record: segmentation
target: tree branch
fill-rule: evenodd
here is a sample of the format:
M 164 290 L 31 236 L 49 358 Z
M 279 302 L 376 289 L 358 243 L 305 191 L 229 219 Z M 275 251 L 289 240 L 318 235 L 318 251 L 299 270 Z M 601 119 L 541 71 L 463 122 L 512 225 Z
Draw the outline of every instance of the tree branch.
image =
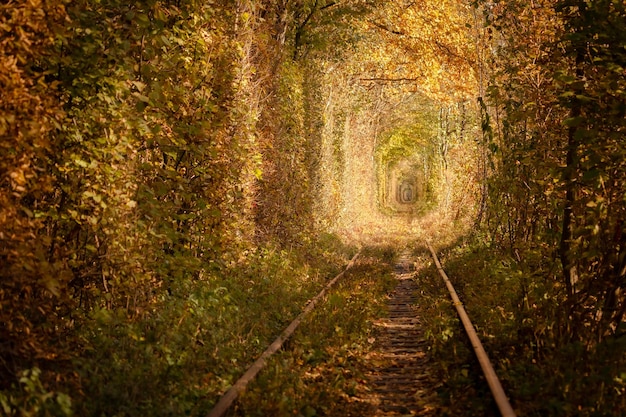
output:
M 294 43 L 294 54 L 293 56 L 294 62 L 297 58 L 298 54 L 298 50 L 301 45 L 301 40 L 304 30 L 306 26 L 317 10 L 319 0 L 315 0 L 315 2 L 309 14 L 305 18 L 303 22 L 296 28 Z
M 392 29 L 381 23 L 380 23 L 373 21 L 369 21 L 369 23 L 378 28 L 388 32 L 397 35 L 404 36 L 407 34 L 406 33 L 393 29 Z
M 372 78 L 361 78 L 358 80 L 363 81 L 384 82 L 413 82 L 418 81 L 419 78 L 391 78 L 379 77 L 376 77 Z

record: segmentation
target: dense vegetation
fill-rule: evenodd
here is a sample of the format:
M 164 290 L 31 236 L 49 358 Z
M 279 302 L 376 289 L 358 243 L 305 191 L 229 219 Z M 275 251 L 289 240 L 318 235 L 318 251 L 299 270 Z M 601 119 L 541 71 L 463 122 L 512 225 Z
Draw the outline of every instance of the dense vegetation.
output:
M 487 286 L 498 283 L 509 306 L 489 300 L 476 300 L 476 304 L 491 305 L 495 325 L 487 332 L 511 338 L 510 342 L 501 341 L 500 354 L 514 356 L 506 366 L 517 381 L 521 400 L 549 395 L 531 407 L 536 414 L 567 415 L 616 415 L 624 412 L 626 387 L 625 382 L 624 333 L 626 258 L 625 212 L 626 208 L 626 118 L 626 48 L 626 6 L 620 1 L 540 1 L 531 3 L 512 1 L 484 6 L 487 21 L 485 59 L 491 81 L 486 95 L 490 110 L 484 114 L 483 125 L 490 150 L 491 173 L 486 185 L 490 193 L 481 228 L 485 245 L 502 256 L 498 261 L 485 259 Z
M 313 230 L 312 201 L 315 192 L 316 143 L 307 139 L 317 124 L 316 101 L 317 63 L 294 61 L 294 55 L 309 51 L 311 15 L 321 12 L 317 5 L 246 2 L 182 2 L 60 1 L 11 1 L 0 6 L 2 39 L 1 82 L 2 185 L 1 218 L 2 330 L 0 378 L 3 390 L 2 407 L 8 414 L 36 412 L 67 413 L 71 396 L 76 414 L 183 414 L 206 407 L 260 349 L 343 260 L 343 249 Z M 361 5 L 333 9 L 332 14 L 359 16 Z M 58 388 L 66 395 L 47 394 Z
M 465 280 L 460 292 L 485 336 L 516 406 L 529 415 L 616 415 L 626 412 L 624 337 L 626 269 L 626 5 L 616 0 L 461 1 L 313 0 L 100 0 L 9 0 L 0 7 L 0 410 L 9 415 L 203 415 L 249 363 L 356 249 L 352 245 L 381 240 L 384 232 L 431 239 L 447 251 L 448 268 Z M 338 314 L 333 303 L 352 303 L 364 314 L 342 317 L 351 332 L 342 334 L 331 353 L 304 337 L 300 351 L 332 376 L 332 361 L 347 360 L 341 343 L 363 345 L 368 323 L 387 284 L 369 277 L 362 284 L 373 288 L 370 312 L 360 285 L 351 279 L 312 324 L 320 335 L 334 332 L 318 326 Z M 458 351 L 450 336 L 455 330 L 442 313 L 433 312 L 429 322 L 435 352 L 455 358 Z M 419 198 L 409 210 L 393 201 L 393 187 L 402 177 L 414 181 Z M 279 407 L 325 411 L 301 399 L 323 397 L 299 392 L 296 399 Z M 464 378 L 450 367 L 442 396 Z M 247 402 L 260 396 L 254 387 Z

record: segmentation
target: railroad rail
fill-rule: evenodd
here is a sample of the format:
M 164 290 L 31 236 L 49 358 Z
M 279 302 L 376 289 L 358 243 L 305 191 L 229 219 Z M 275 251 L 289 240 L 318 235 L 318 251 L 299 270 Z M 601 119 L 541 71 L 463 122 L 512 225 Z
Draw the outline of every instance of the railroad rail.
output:
M 419 415 L 428 415 L 432 410 L 419 410 L 420 406 L 416 399 L 420 393 L 428 393 L 428 375 L 420 371 L 428 359 L 426 341 L 421 334 L 421 329 L 414 308 L 416 300 L 414 295 L 417 291 L 407 252 L 404 252 L 396 269 L 396 275 L 400 282 L 390 299 L 389 306 L 389 317 L 378 325 L 384 327 L 385 344 L 378 354 L 387 359 L 385 365 L 373 370 L 370 380 L 379 399 L 378 409 L 384 413 Z M 312 299 L 308 302 L 302 312 L 273 342 L 220 399 L 206 417 L 224 417 L 239 395 L 264 367 L 270 357 L 280 349 L 284 343 L 294 332 L 303 320 L 335 284 L 354 264 L 360 253 L 359 251 L 350 261 L 344 270 L 336 276 Z M 439 274 L 444 281 L 456 310 L 471 343 L 486 380 L 502 417 L 516 417 L 502 386 L 467 314 L 453 286 L 441 265 L 436 253 L 430 243 L 426 242 Z
M 220 399 L 206 417 L 221 417 L 225 415 L 239 395 L 264 367 L 268 359 L 281 348 L 284 343 L 295 331 L 306 316 L 314 309 L 316 305 L 335 284 L 354 264 L 361 252 L 357 252 L 349 262 L 345 269 L 330 281 L 321 291 L 321 292 L 308 302 L 302 313 L 295 319 L 288 326 L 272 343 L 248 369 Z
M 516 415 L 510 404 L 508 399 L 485 350 L 476 333 L 474 327 L 461 302 L 454 288 L 447 275 L 443 269 L 435 252 L 429 242 L 426 242 L 429 250 L 434 260 L 437 269 L 440 275 L 443 279 L 450 294 L 451 298 L 466 332 L 470 340 L 475 353 L 486 379 L 498 408 L 503 417 L 515 417 Z

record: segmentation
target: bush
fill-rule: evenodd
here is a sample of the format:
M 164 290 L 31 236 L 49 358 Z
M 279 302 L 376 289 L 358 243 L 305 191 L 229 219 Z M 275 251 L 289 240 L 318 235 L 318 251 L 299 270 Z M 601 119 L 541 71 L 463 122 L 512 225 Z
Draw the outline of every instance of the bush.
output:
M 4 415 L 14 417 L 32 417 L 36 416 L 41 417 L 68 417 L 73 415 L 71 398 L 66 394 L 58 392 L 49 391 L 45 389 L 40 379 L 41 371 L 38 367 L 20 372 L 18 385 L 12 385 L 11 389 L 0 392 L 0 406 Z

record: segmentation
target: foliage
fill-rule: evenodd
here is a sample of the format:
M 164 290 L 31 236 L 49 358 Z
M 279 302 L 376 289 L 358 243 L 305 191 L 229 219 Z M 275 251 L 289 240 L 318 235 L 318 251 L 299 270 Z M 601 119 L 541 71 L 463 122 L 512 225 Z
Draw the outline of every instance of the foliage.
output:
M 48 157 L 60 144 L 51 134 L 64 115 L 57 94 L 59 83 L 49 77 L 45 64 L 54 45 L 56 35 L 67 18 L 62 1 L 44 2 L 11 2 L 0 6 L 0 130 L 0 278 L 2 285 L 0 293 L 0 388 L 7 388 L 13 380 L 7 375 L 20 369 L 22 358 L 33 357 L 50 360 L 60 354 L 61 346 L 51 346 L 47 341 L 54 337 L 54 328 L 46 324 L 47 317 L 56 315 L 55 307 L 60 296 L 59 283 L 66 284 L 68 277 L 60 260 L 50 258 L 48 251 L 50 241 L 45 232 L 45 223 L 38 212 L 42 199 L 53 189 L 55 180 Z
M 280 41 L 284 30 L 292 35 L 302 22 L 293 10 L 286 20 L 276 2 L 224 1 L 211 2 L 146 0 L 138 2 L 72 0 L 68 2 L 11 1 L 0 7 L 0 30 L 3 34 L 0 61 L 0 126 L 1 142 L 0 250 L 2 341 L 0 348 L 0 388 L 9 390 L 24 369 L 41 368 L 41 385 L 52 392 L 56 386 L 69 390 L 79 413 L 157 413 L 155 399 L 143 396 L 171 393 L 173 401 L 157 412 L 174 414 L 206 399 L 207 384 L 213 394 L 224 388 L 239 369 L 222 364 L 240 356 L 239 367 L 249 359 L 240 338 L 250 337 L 256 350 L 281 326 L 340 260 L 315 247 L 319 231 L 312 228 L 312 192 L 308 184 L 315 171 L 307 130 L 317 122 L 303 113 L 317 92 L 302 74 L 319 64 L 293 62 L 294 44 Z M 194 389 L 171 385 L 192 368 L 197 375 L 214 365 L 216 370 Z M 212 341 L 202 322 L 225 327 Z M 222 343 L 224 354 L 210 364 L 201 358 L 214 358 L 213 347 Z M 345 249 L 326 236 L 325 247 L 338 254 Z M 228 332 L 230 328 L 243 331 L 237 337 Z M 237 311 L 243 321 L 234 324 Z M 284 301 L 284 309 L 273 307 Z
M 41 369 L 36 368 L 22 372 L 19 379 L 19 390 L 12 386 L 8 395 L 0 391 L 0 406 L 4 415 L 25 417 L 32 416 L 72 416 L 72 406 L 70 397 L 63 393 L 47 392 L 40 380 Z
M 88 401 L 82 401 L 76 406 L 81 415 L 119 414 L 132 415 L 205 415 L 219 397 L 242 373 L 300 311 L 305 304 L 336 271 L 344 258 L 338 257 L 336 252 L 324 252 L 309 247 L 309 260 L 280 250 L 261 250 L 250 254 L 245 263 L 236 265 L 225 274 L 196 281 L 178 282 L 170 294 L 163 294 L 152 310 L 140 319 L 129 320 L 122 314 L 103 309 L 92 313 L 98 327 L 88 326 L 81 330 L 82 336 L 91 342 L 85 347 L 85 354 L 76 360 L 76 368 L 84 382 L 83 388 Z
M 500 374 L 510 383 L 510 396 L 520 400 L 520 409 L 530 415 L 611 415 L 623 408 L 621 375 L 624 359 L 620 336 L 623 308 L 622 222 L 624 205 L 623 162 L 612 157 L 623 154 L 623 94 L 618 91 L 620 83 L 612 69 L 623 72 L 623 54 L 617 45 L 623 42 L 623 5 L 612 2 L 573 2 L 543 1 L 530 5 L 524 2 L 481 3 L 488 31 L 482 34 L 491 54 L 486 59 L 490 69 L 489 104 L 483 126 L 487 136 L 492 174 L 489 183 L 489 209 L 483 230 L 491 244 L 479 243 L 475 250 L 463 249 L 458 269 L 480 271 L 463 291 L 472 317 L 485 332 L 487 342 L 502 368 Z M 498 300 L 479 290 L 483 282 L 487 286 L 498 285 Z
M 623 2 L 569 0 L 396 2 L 303 0 L 169 1 L 10 0 L 0 6 L 0 385 L 3 411 L 12 414 L 47 413 L 70 414 L 70 404 L 79 414 L 201 414 L 341 262 L 346 250 L 329 231 L 360 237 L 397 225 L 402 232 L 415 231 L 413 216 L 406 225 L 380 212 L 380 198 L 398 173 L 423 169 L 422 183 L 434 208 L 420 224 L 477 218 L 476 245 L 452 255 L 473 269 L 490 268 L 462 291 L 482 307 L 472 311 L 487 335 L 503 335 L 490 346 L 503 358 L 499 364 L 520 399 L 546 391 L 546 405 L 528 405 L 528 413 L 599 413 L 625 409 L 621 398 L 624 376 L 609 365 L 623 363 L 623 323 L 626 312 L 626 203 L 625 126 L 626 10 Z M 328 356 L 339 367 L 364 336 L 353 327 L 346 333 L 320 328 L 318 333 L 340 338 L 348 347 L 326 352 L 312 340 L 301 340 L 314 361 Z M 345 323 L 365 323 L 376 312 L 365 307 L 365 294 L 352 282 L 353 300 L 340 289 L 323 318 L 343 317 L 338 305 L 355 303 L 365 314 Z M 453 324 L 444 316 L 431 321 L 436 348 L 449 353 Z M 587 400 L 580 400 L 585 387 L 568 368 L 568 363 L 602 387 Z M 464 386 L 463 373 L 449 372 L 450 382 Z M 310 414 L 313 404 L 283 405 Z M 502 291 L 497 301 L 487 289 L 495 283 Z M 505 261 L 478 254 L 485 248 Z M 556 363 L 553 376 L 546 371 L 549 361 Z M 342 378 L 325 366 L 325 375 Z M 299 364 L 296 354 L 285 361 Z
M 451 0 L 449 1 L 427 1 L 418 3 L 402 1 L 388 3 L 366 20 L 367 28 L 371 34 L 357 52 L 360 73 L 358 76 L 364 84 L 383 84 L 393 89 L 405 90 L 424 94 L 446 104 L 460 102 L 474 96 L 477 82 L 473 67 L 478 64 L 471 29 L 474 25 L 473 9 L 467 2 Z
M 258 185 L 258 209 L 256 219 L 260 229 L 285 243 L 289 242 L 291 236 L 299 240 L 312 228 L 306 221 L 311 218 L 310 210 L 312 206 L 310 189 L 306 146 L 303 80 L 304 73 L 296 62 L 286 62 L 277 69 L 276 78 L 278 94 L 277 99 L 263 116 L 270 125 L 264 125 L 263 129 L 267 131 L 268 139 L 272 139 L 263 153 L 266 157 L 263 176 Z
M 562 341 L 579 341 L 591 348 L 599 341 L 616 334 L 626 308 L 622 294 L 624 269 L 623 214 L 624 206 L 623 121 L 625 97 L 621 88 L 625 56 L 617 45 L 624 41 L 623 23 L 624 6 L 613 2 L 582 3 L 545 1 L 537 9 L 515 1 L 486 11 L 487 20 L 498 33 L 493 42 L 499 46 L 493 57 L 494 74 L 489 92 L 497 122 L 491 128 L 495 135 L 493 154 L 497 170 L 492 180 L 492 211 L 489 228 L 496 243 L 507 247 L 509 255 L 519 258 L 540 256 L 549 267 L 545 272 L 553 282 L 553 293 L 561 307 L 555 311 L 558 324 L 550 336 Z M 560 262 L 560 268 L 552 262 L 556 257 Z M 608 27 L 598 22 L 610 22 Z
M 519 414 L 540 416 L 579 415 L 614 415 L 616 410 L 623 409 L 625 388 L 622 376 L 626 359 L 623 354 L 623 341 L 619 338 L 608 338 L 590 350 L 581 343 L 557 343 L 553 335 L 559 325 L 560 300 L 555 295 L 554 283 L 544 278 L 544 271 L 549 268 L 538 254 L 524 258 L 521 262 L 513 258 L 508 258 L 479 237 L 459 242 L 456 247 L 445 252 L 445 268 L 466 309 L 515 409 Z M 434 307 L 430 316 L 426 318 L 427 325 L 431 327 L 435 353 L 441 362 L 441 371 L 447 381 L 443 388 L 452 397 L 466 389 L 462 384 L 471 384 L 467 377 L 480 372 L 476 365 L 466 366 L 474 361 L 471 348 L 466 341 L 455 317 L 452 324 L 446 320 L 454 312 L 448 301 L 447 311 Z M 430 279 L 424 281 L 427 297 L 444 297 L 443 290 L 430 289 Z M 434 327 L 438 322 L 443 323 L 438 327 Z

